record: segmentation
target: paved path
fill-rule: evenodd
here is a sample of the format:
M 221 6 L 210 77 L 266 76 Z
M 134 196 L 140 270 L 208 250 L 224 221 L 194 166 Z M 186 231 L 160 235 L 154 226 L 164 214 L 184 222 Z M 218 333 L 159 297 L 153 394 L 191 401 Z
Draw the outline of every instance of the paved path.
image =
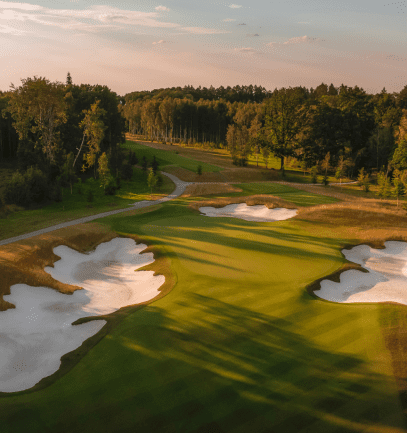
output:
M 183 194 L 186 187 L 192 183 L 182 181 L 175 176 L 164 172 L 160 172 L 164 175 L 170 178 L 176 184 L 176 188 L 169 196 L 153 201 L 148 201 L 146 200 L 134 203 L 128 208 L 110 211 L 73 220 L 25 234 L 0 241 L 0 246 L 8 244 L 43 234 L 62 228 L 68 227 L 74 225 L 89 222 L 96 219 L 101 218 L 128 211 L 155 205 L 161 203 L 171 200 Z
M 134 210 L 162 203 L 173 199 L 183 194 L 187 186 L 193 184 L 223 184 L 227 183 L 230 184 L 239 182 L 186 182 L 169 173 L 161 172 L 164 175 L 170 178 L 175 183 L 176 187 L 172 194 L 160 199 L 153 201 L 149 201 L 145 200 L 134 203 L 127 208 L 110 211 L 73 220 L 25 234 L 0 241 L 0 246 L 8 244 L 43 234 L 62 228 L 68 227 L 74 225 L 89 222 L 101 218 L 117 214 L 131 210 Z M 280 183 L 290 185 L 317 185 L 321 186 L 321 184 L 298 184 L 287 182 L 277 182 Z M 352 184 L 357 182 L 348 182 Z M 263 181 L 267 183 L 271 181 Z M 346 183 L 342 183 L 343 186 Z

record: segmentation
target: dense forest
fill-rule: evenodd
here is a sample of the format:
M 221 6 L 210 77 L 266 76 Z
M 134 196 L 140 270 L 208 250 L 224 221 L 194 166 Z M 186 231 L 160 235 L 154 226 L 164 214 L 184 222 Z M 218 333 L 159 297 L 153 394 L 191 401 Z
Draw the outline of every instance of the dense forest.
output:
M 271 154 L 279 159 L 282 172 L 288 159 L 296 161 L 305 169 L 310 168 L 320 173 L 334 170 L 340 176 L 355 177 L 363 167 L 366 173 L 379 172 L 386 178 L 395 173 L 407 172 L 407 85 L 401 91 L 390 94 L 384 89 L 376 95 L 367 94 L 362 88 L 322 84 L 309 90 L 304 87 L 282 88 L 270 91 L 258 86 L 248 86 L 197 88 L 191 86 L 135 92 L 120 97 L 106 86 L 82 84 L 76 86 L 68 72 L 66 83 L 53 82 L 41 77 L 23 79 L 21 85 L 6 92 L 0 92 L 0 161 L 10 159 L 15 160 L 19 170 L 6 201 L 14 200 L 24 182 L 51 184 L 56 189 L 73 182 L 81 172 L 96 177 L 102 173 L 107 190 L 111 190 L 122 169 L 124 157 L 119 145 L 125 142 L 125 131 L 149 140 L 190 144 L 203 143 L 211 147 L 226 147 L 232 156 L 234 164 L 246 166 L 249 154 L 266 161 Z M 58 192 L 53 191 L 48 198 L 58 197 Z M 19 196 L 18 201 L 23 202 L 25 197 Z
M 162 89 L 150 92 L 134 92 L 126 95 L 121 109 L 129 132 L 150 139 L 188 143 L 205 142 L 214 147 L 227 146 L 237 164 L 244 165 L 249 154 L 264 155 L 271 154 L 281 159 L 281 170 L 287 157 L 301 161 L 305 167 L 321 166 L 328 156 L 331 167 L 339 166 L 350 176 L 354 176 L 363 166 L 366 170 L 387 171 L 396 168 L 400 170 L 407 169 L 407 160 L 404 154 L 407 117 L 407 92 L 407 85 L 398 93 L 388 94 L 384 87 L 380 94 L 370 95 L 357 86 L 353 88 L 342 85 L 338 88 L 323 83 L 315 89 L 300 87 L 275 89 L 272 93 L 260 87 L 246 86 L 230 88 L 195 89 L 190 86 L 182 88 Z

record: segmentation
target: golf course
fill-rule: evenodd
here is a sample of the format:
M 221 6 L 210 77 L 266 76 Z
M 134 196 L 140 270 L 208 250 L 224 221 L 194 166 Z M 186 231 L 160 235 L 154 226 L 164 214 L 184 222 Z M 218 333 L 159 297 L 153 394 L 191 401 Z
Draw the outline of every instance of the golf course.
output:
M 0 393 L 0 433 L 91 432 L 105 433 L 116 432 L 163 433 L 188 432 L 212 433 L 279 432 L 373 432 L 382 433 L 406 431 L 407 391 L 407 329 L 406 306 L 390 302 L 338 303 L 319 298 L 314 293 L 325 279 L 338 282 L 342 271 L 360 269 L 360 265 L 347 260 L 341 250 L 362 244 L 381 249 L 386 241 L 407 242 L 407 214 L 392 203 L 353 195 L 338 187 L 300 186 L 268 179 L 276 170 L 264 169 L 256 171 L 251 168 L 233 169 L 202 152 L 200 158 L 178 146 L 137 144 L 127 141 L 125 149 L 134 149 L 139 156 L 156 157 L 163 172 L 172 173 L 185 183 L 186 191 L 170 200 L 69 226 L 0 246 L 0 316 L 14 308 L 6 299 L 15 284 L 50 288 L 65 294 L 76 292 L 78 285 L 55 279 L 43 269 L 58 268 L 58 247 L 65 246 L 83 254 L 90 254 L 98 245 L 116 238 L 128 238 L 147 246 L 140 254 L 153 253 L 154 261 L 134 272 L 151 271 L 166 278 L 155 298 L 105 314 L 79 318 L 73 326 L 104 319 L 106 324 L 76 349 L 62 356 L 60 369 L 27 390 Z M 72 196 L 72 210 L 62 209 L 62 201 L 39 210 L 16 212 L 0 222 L 1 240 L 57 224 L 113 209 L 108 202 L 96 201 L 91 208 Z M 292 209 L 286 220 L 252 221 L 234 217 L 206 216 L 199 208 L 220 208 L 241 203 L 273 209 Z M 176 187 L 167 176 L 162 190 L 153 196 L 138 181 L 138 167 L 133 177 L 115 197 L 114 208 L 125 208 L 136 201 L 158 199 L 169 195 Z M 200 163 L 203 170 L 201 178 L 195 172 Z M 212 179 L 223 184 L 208 184 Z M 30 212 L 36 213 L 34 225 Z

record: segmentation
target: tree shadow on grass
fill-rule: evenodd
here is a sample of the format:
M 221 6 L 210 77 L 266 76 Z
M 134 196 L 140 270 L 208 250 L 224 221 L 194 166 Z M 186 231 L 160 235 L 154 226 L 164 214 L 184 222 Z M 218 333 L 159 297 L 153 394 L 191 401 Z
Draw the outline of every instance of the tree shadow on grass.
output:
M 298 432 L 363 431 L 373 426 L 377 432 L 403 431 L 401 407 L 395 403 L 397 399 L 386 386 L 386 377 L 373 373 L 365 362 L 355 357 L 326 351 L 297 333 L 294 324 L 285 320 L 255 312 L 198 294 L 190 294 L 177 307 L 193 308 L 197 311 L 186 322 L 154 306 L 145 307 L 142 321 L 148 320 L 150 330 L 133 328 L 120 337 L 120 343 L 129 350 L 134 351 L 134 363 L 150 366 L 141 372 L 146 384 L 146 376 L 152 385 L 139 394 L 137 382 L 133 383 L 132 408 L 136 408 L 133 429 L 143 432 Z M 118 410 L 110 422 L 118 422 L 122 411 Z

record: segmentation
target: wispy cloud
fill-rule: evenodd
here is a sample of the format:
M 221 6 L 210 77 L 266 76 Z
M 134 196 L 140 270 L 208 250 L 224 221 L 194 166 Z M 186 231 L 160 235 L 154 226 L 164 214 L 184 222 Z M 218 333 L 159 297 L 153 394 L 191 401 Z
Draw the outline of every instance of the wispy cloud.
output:
M 12 35 L 16 35 L 18 36 L 23 34 L 27 32 L 23 31 L 22 31 L 6 25 L 0 25 L 0 33 L 10 34 Z
M 157 44 L 161 44 L 166 43 L 168 42 L 164 40 L 160 40 L 156 42 L 151 43 L 154 45 Z
M 222 20 L 224 22 L 228 22 L 237 21 L 235 19 L 227 18 Z
M 27 10 L 29 11 L 40 10 L 44 8 L 38 5 L 34 5 L 26 3 L 12 2 L 0 1 L 0 8 L 5 9 L 14 9 Z
M 319 38 L 312 38 L 305 35 L 306 36 L 290 38 L 286 41 L 282 43 L 278 42 L 271 42 L 266 44 L 266 46 L 274 47 L 275 46 L 288 45 L 305 44 L 309 44 L 326 40 Z
M 237 52 L 246 53 L 252 53 L 257 52 L 257 50 L 251 47 L 243 47 L 241 48 L 235 48 L 236 53 Z
M 322 40 L 319 38 L 311 38 L 305 35 L 306 36 L 299 37 L 295 37 L 290 39 L 283 43 L 286 44 L 294 44 L 311 43 Z
M 243 6 L 241 5 L 232 4 L 228 6 L 230 7 L 228 8 L 235 8 L 233 9 L 237 8 L 241 8 Z
M 170 9 L 164 6 L 161 5 L 156 7 L 155 6 L 155 10 L 160 11 L 170 11 Z
M 191 33 L 198 34 L 216 34 L 231 33 L 230 31 L 220 30 L 211 28 L 193 27 L 183 27 L 181 29 Z
M 86 9 L 50 9 L 39 7 L 39 9 L 22 3 L 12 3 L 15 9 L 6 9 L 5 6 L 11 2 L 0 2 L 0 6 L 3 10 L 0 14 L 0 20 L 15 21 L 31 21 L 43 25 L 56 26 L 65 29 L 73 29 L 81 31 L 89 31 L 93 32 L 114 27 L 119 25 L 152 27 L 175 28 L 181 27 L 176 23 L 160 21 L 158 12 L 144 12 L 124 10 L 108 6 L 96 6 Z

